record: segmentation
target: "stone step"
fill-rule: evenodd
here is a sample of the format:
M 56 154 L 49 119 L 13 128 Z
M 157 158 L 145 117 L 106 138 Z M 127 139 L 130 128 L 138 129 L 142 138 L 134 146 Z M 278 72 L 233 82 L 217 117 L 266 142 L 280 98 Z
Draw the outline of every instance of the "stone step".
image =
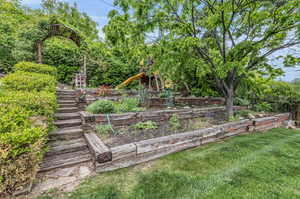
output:
M 39 172 L 42 172 L 52 170 L 57 168 L 61 168 L 71 166 L 85 162 L 91 161 L 91 155 L 88 149 L 85 149 L 85 150 L 69 153 L 62 154 L 54 157 L 51 157 L 45 158 L 40 166 Z
M 58 120 L 53 123 L 59 128 L 64 128 L 71 127 L 80 126 L 82 124 L 81 119 L 72 119 L 68 120 Z
M 55 91 L 57 92 L 55 93 L 60 93 L 58 94 L 63 93 L 71 94 L 69 93 L 74 94 L 76 93 L 75 90 L 67 90 L 63 89 L 59 89 Z
M 56 147 L 61 146 L 74 144 L 79 143 L 86 143 L 85 139 L 82 136 L 81 138 L 73 139 L 65 140 L 61 140 L 49 141 L 47 144 L 47 146 L 52 147 Z
M 62 96 L 58 95 L 57 98 L 59 100 L 75 100 L 76 97 L 74 96 L 64 95 Z
M 49 140 L 67 140 L 81 138 L 83 135 L 83 131 L 80 125 L 75 127 L 63 128 L 53 131 L 49 133 Z
M 57 113 L 53 116 L 55 116 L 55 119 L 60 120 L 65 120 L 76 119 L 80 119 L 80 114 L 78 113 Z
M 84 150 L 88 149 L 87 143 L 85 142 L 84 138 L 79 138 L 79 139 L 63 141 L 57 141 L 57 144 L 55 144 L 55 142 L 50 143 L 54 146 L 49 146 L 49 151 L 44 155 L 47 157 L 56 156 L 61 154 L 75 152 Z
M 74 99 L 72 100 L 59 100 L 56 102 L 60 105 L 65 104 L 72 104 L 76 103 L 76 100 Z
M 71 103 L 69 104 L 58 104 L 59 108 L 66 108 L 75 107 L 78 105 L 75 103 Z
M 74 113 L 79 111 L 80 110 L 76 107 L 70 107 L 66 108 L 58 108 L 56 112 L 59 113 Z

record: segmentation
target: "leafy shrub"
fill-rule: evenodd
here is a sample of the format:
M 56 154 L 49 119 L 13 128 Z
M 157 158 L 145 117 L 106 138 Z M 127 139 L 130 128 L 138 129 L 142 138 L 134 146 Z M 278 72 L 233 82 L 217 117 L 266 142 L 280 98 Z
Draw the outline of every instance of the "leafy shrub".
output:
M 47 65 L 43 64 L 39 64 L 31 62 L 18 62 L 14 67 L 15 71 L 29 72 L 45 74 L 51 75 L 56 77 L 57 75 L 57 69 L 54 67 Z
M 118 112 L 122 112 L 139 111 L 143 109 L 140 107 L 138 107 L 140 103 L 139 104 L 139 100 L 138 98 L 126 97 L 122 97 L 122 99 L 118 102 L 114 103 L 115 107 L 115 110 Z
M 44 92 L 38 92 L 32 91 L 34 92 L 18 91 L 7 91 L 1 96 L 0 94 L 0 105 L 9 105 L 13 104 L 21 106 L 24 109 L 28 111 L 32 112 L 33 115 L 37 115 L 41 116 L 52 117 L 56 109 L 56 96 L 54 93 Z
M 246 106 L 250 105 L 250 101 L 248 99 L 244 98 L 236 97 L 234 100 L 234 104 L 237 105 L 242 106 Z
M 180 125 L 181 127 L 180 121 L 177 115 L 175 114 L 173 114 L 169 120 L 169 123 L 171 130 L 175 130 L 174 131 L 178 129 L 179 129 Z
M 156 122 L 152 121 L 147 121 L 145 122 L 139 122 L 134 125 L 134 128 L 139 129 L 147 130 L 152 129 L 157 129 L 158 127 Z
M 38 164 L 44 151 L 42 148 L 46 140 L 47 134 L 49 130 L 53 120 L 53 115 L 56 108 L 56 98 L 55 94 L 56 84 L 56 78 L 51 75 L 27 72 L 22 71 L 27 67 L 17 66 L 17 72 L 8 75 L 1 79 L 0 110 L 0 193 L 11 193 L 27 185 L 34 178 L 37 171 Z M 48 121 L 48 124 L 43 123 Z
M 107 133 L 111 132 L 111 126 L 109 125 L 96 125 L 96 127 L 95 127 L 97 132 L 100 134 L 109 134 Z
M 255 105 L 254 106 L 254 110 L 258 112 L 270 112 L 274 109 L 272 109 L 272 105 L 266 102 L 262 102 L 260 103 L 259 103 Z
M 28 91 L 47 91 L 52 92 L 54 93 L 56 89 L 56 79 L 52 76 L 43 74 L 24 72 L 19 71 L 8 75 L 1 79 L 2 85 L 3 83 L 2 87 L 5 89 L 19 90 Z
M 33 126 L 29 118 L 31 113 L 19 106 L 15 105 L 8 105 L 4 106 L 0 106 L 0 149 L 1 147 L 0 156 L 0 193 L 10 193 L 17 188 L 27 184 L 33 177 L 42 153 L 41 148 L 45 141 L 47 130 L 37 126 Z
M 87 111 L 94 114 L 98 114 L 113 113 L 115 110 L 113 102 L 109 100 L 99 100 L 89 105 L 86 109 L 86 111 Z

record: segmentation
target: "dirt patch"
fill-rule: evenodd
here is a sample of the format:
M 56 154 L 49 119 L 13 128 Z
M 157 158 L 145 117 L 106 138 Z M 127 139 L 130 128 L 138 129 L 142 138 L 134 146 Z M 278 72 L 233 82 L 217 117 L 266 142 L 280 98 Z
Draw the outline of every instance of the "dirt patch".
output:
M 105 144 L 110 147 L 126 144 L 143 140 L 175 134 L 193 130 L 210 127 L 211 126 L 225 123 L 225 120 L 210 119 L 198 118 L 193 118 L 195 119 L 190 119 L 178 121 L 178 123 L 174 122 L 173 123 L 169 121 L 163 122 L 151 123 L 156 126 L 156 128 L 150 129 L 138 129 L 136 125 L 118 127 L 113 129 L 113 132 L 110 128 L 107 133 L 96 131 L 98 135 Z

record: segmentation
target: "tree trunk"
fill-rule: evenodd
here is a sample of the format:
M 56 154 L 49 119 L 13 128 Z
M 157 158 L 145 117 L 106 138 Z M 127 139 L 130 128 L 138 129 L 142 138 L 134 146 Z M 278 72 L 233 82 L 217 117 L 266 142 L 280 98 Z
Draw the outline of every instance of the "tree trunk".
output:
M 232 85 L 228 90 L 227 93 L 226 97 L 225 95 L 226 105 L 226 114 L 228 121 L 231 117 L 232 119 L 232 117 L 234 113 L 233 108 L 234 94 L 234 90 Z

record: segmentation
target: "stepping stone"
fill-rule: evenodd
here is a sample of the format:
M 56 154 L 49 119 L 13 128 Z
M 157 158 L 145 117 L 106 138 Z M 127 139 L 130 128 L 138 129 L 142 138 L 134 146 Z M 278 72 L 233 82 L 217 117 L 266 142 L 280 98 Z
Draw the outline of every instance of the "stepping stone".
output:
M 78 113 L 56 113 L 55 116 L 56 119 L 59 120 L 63 120 L 76 119 L 80 119 L 80 114 Z
M 50 140 L 59 140 L 74 139 L 79 138 L 83 136 L 83 131 L 80 125 L 76 127 L 67 128 L 63 128 L 50 132 L 49 135 Z
M 66 108 L 58 108 L 56 112 L 59 113 L 72 113 L 77 112 L 80 110 L 76 107 L 70 107 Z
M 45 156 L 47 157 L 56 156 L 61 154 L 77 152 L 78 151 L 82 151 L 88 149 L 87 145 L 83 138 L 79 139 L 74 144 L 74 141 L 67 141 L 61 142 L 61 145 L 53 146 L 52 148 L 50 145 L 50 148 L 48 152 L 46 152 Z
M 85 150 L 69 153 L 62 154 L 54 157 L 48 157 L 45 158 L 40 166 L 40 168 L 39 172 L 48 171 L 53 169 L 66 167 L 78 164 L 80 163 L 87 162 L 92 160 L 90 153 L 88 149 L 85 149 Z
M 81 119 L 71 119 L 69 120 L 58 120 L 54 122 L 54 126 L 55 125 L 59 128 L 64 128 L 71 127 L 80 126 L 82 123 Z

